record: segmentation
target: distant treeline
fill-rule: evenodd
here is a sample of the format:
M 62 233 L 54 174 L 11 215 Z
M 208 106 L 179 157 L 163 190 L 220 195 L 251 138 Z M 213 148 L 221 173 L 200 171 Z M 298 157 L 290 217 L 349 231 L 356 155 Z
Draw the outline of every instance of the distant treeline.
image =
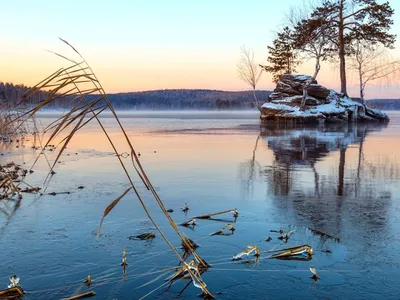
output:
M 367 100 L 366 103 L 368 106 L 374 108 L 382 110 L 400 110 L 400 99 L 374 99 L 370 100 Z
M 116 109 L 153 110 L 205 109 L 247 109 L 255 107 L 252 92 L 248 91 L 239 91 L 235 92 L 231 91 L 210 90 L 196 89 L 176 89 L 174 90 L 160 90 L 111 94 L 108 95 L 111 102 Z M 13 107 L 22 100 L 23 95 L 29 88 L 21 84 L 16 85 L 0 82 L 0 104 L 5 104 L 9 107 Z M 366 101 L 366 104 L 371 107 L 384 110 L 400 110 L 400 99 L 374 99 Z M 70 108 L 74 102 L 74 99 L 70 97 L 65 97 L 46 106 L 47 109 L 57 109 Z M 30 99 L 29 103 L 37 103 L 46 98 L 48 94 L 45 90 L 36 94 L 34 99 Z M 271 92 L 263 90 L 257 92 L 258 99 L 262 102 L 267 100 Z M 96 95 L 91 95 L 88 100 L 96 98 Z
M 240 91 L 236 92 L 213 90 L 187 89 L 177 89 L 175 90 L 160 90 L 111 94 L 108 95 L 111 102 L 116 109 L 126 109 L 143 110 L 147 109 L 156 110 L 197 109 L 246 109 L 255 107 L 252 92 L 248 91 Z M 14 105 L 20 102 L 24 93 L 29 88 L 23 85 L 16 85 L 0 82 L 0 103 L 6 103 L 10 106 Z M 65 97 L 45 107 L 48 109 L 69 108 L 75 100 Z M 36 99 L 30 99 L 30 103 L 36 103 L 46 98 L 47 92 L 44 91 L 35 95 Z M 258 98 L 262 101 L 266 101 L 271 91 L 257 91 Z M 96 95 L 91 95 L 88 100 L 96 98 Z
M 213 90 L 187 89 L 178 89 L 174 90 L 161 90 L 138 92 L 109 94 L 109 99 L 116 108 L 123 109 L 164 109 L 168 110 L 183 109 L 246 109 L 255 107 L 252 92 L 248 91 L 243 91 L 237 92 Z M 271 92 L 269 91 L 257 91 L 257 95 L 260 100 L 266 101 Z
M 13 107 L 18 103 L 20 102 L 25 91 L 29 90 L 26 86 L 22 85 L 14 85 L 10 83 L 6 83 L 0 82 L 0 104 L 5 105 L 3 106 Z
M 29 90 L 29 87 L 19 84 L 15 85 L 11 83 L 6 83 L 0 82 L 0 101 L 1 109 L 7 108 L 12 109 L 22 101 L 24 96 L 25 92 Z M 27 105 L 38 103 L 48 97 L 48 92 L 44 91 L 40 91 L 26 100 Z M 61 99 L 58 103 L 51 104 L 45 107 L 51 109 L 55 109 L 71 107 L 71 102 L 72 100 L 67 97 Z

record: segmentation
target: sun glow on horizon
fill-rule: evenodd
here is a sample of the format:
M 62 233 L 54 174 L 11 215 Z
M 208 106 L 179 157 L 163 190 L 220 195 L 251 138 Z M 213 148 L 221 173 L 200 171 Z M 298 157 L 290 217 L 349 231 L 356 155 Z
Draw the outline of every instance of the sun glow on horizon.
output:
M 282 25 L 285 15 L 293 5 L 299 5 L 295 0 L 281 0 L 279 4 L 259 0 L 250 5 L 241 2 L 217 1 L 194 1 L 190 3 L 176 0 L 166 3 L 159 1 L 151 1 L 153 5 L 136 1 L 117 1 L 117 3 L 102 3 L 93 10 L 94 1 L 63 3 L 54 3 L 50 1 L 40 1 L 38 6 L 28 0 L 3 3 L 5 23 L 9 25 L 5 31 L 0 52 L 0 81 L 32 86 L 66 64 L 62 59 L 44 50 L 48 49 L 67 56 L 74 54 L 57 39 L 57 35 L 65 38 L 82 53 L 98 76 L 106 91 L 110 93 L 166 89 L 210 89 L 236 91 L 248 90 L 251 88 L 239 79 L 237 71 L 241 45 L 254 49 L 256 61 L 265 64 L 267 53 L 266 45 L 271 43 L 274 36 L 274 31 Z M 399 98 L 398 83 L 388 86 L 368 85 L 365 98 Z M 324 64 L 317 79 L 321 84 L 333 89 L 339 89 L 338 71 L 331 65 Z M 257 88 L 261 90 L 270 90 L 274 89 L 270 74 L 264 74 L 261 79 Z M 350 95 L 358 96 L 357 80 L 354 76 L 348 75 L 348 87 Z M 313 74 L 313 61 L 308 61 L 298 69 L 298 73 Z M 75 12 L 75 7 L 81 7 L 75 16 L 77 20 L 83 20 L 79 25 L 69 22 L 69 13 Z M 391 7 L 400 9 L 400 3 L 393 2 Z M 399 32 L 398 27 L 393 27 L 393 33 Z M 18 7 L 26 7 L 23 12 Z

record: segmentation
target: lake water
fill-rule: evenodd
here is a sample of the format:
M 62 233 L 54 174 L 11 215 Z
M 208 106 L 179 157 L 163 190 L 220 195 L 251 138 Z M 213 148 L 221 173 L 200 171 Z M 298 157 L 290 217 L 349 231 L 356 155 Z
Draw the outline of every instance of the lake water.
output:
M 178 225 L 194 216 L 237 208 L 239 212 L 233 235 L 209 235 L 234 220 L 231 213 L 219 216 L 223 220 L 198 220 L 195 229 L 178 227 L 200 245 L 196 252 L 212 266 L 202 275 L 208 289 L 219 299 L 400 299 L 400 113 L 390 111 L 391 122 L 385 126 L 376 124 L 364 125 L 358 124 L 290 128 L 278 127 L 260 128 L 256 112 L 152 112 L 121 113 L 121 121 L 127 131 L 145 169 L 166 208 L 175 210 L 170 214 Z M 9 275 L 16 274 L 21 278 L 21 285 L 27 292 L 25 299 L 60 299 L 91 290 L 96 292 L 96 299 L 139 299 L 160 286 L 173 272 L 164 270 L 178 266 L 178 260 L 148 219 L 134 194 L 129 192 L 104 220 L 100 238 L 96 238 L 96 232 L 105 208 L 129 187 L 129 183 L 99 126 L 94 121 L 75 135 L 59 162 L 46 192 L 72 192 L 68 194 L 37 196 L 25 193 L 22 202 L 0 201 L 0 287 L 6 288 Z M 239 261 L 232 261 L 232 256 L 246 249 L 248 245 L 256 245 L 262 251 L 305 244 L 310 245 L 315 252 L 311 260 L 287 260 L 267 259 L 268 254 L 262 254 L 257 261 L 252 257 Z M 181 252 L 180 241 L 153 198 L 136 176 L 135 182 L 151 214 L 172 244 Z M 15 144 L 1 144 L 0 164 L 13 161 L 29 168 L 39 153 L 31 148 L 32 139 L 16 149 Z M 165 285 L 149 295 L 149 299 L 193 299 L 201 292 L 186 280 L 178 280 L 169 288 Z M 25 181 L 34 186 L 42 186 L 49 168 L 43 154 Z M 116 143 L 119 153 L 129 152 L 113 118 L 103 118 L 103 123 Z M 157 237 L 150 241 L 131 240 L 127 237 L 153 231 Z M 278 239 L 279 234 L 269 230 L 295 230 L 287 242 Z M 122 248 L 126 246 L 128 267 L 124 276 L 121 264 Z M 317 281 L 311 280 L 309 266 L 315 266 L 321 278 Z M 38 119 L 42 127 L 50 123 L 54 116 L 47 114 Z M 82 282 L 89 273 L 93 282 L 90 289 Z M 190 209 L 186 216 L 181 210 L 186 201 Z M 55 152 L 45 151 L 50 161 L 55 159 Z M 124 160 L 129 165 L 130 158 Z

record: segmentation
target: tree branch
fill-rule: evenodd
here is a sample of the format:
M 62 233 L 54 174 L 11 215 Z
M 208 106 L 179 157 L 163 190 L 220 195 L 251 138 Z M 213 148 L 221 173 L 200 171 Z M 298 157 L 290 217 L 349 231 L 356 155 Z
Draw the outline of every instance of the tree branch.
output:
M 367 10 L 369 7 L 365 7 L 361 9 L 360 9 L 357 11 L 347 16 L 343 17 L 343 20 L 345 20 L 354 16 L 358 14 L 363 11 Z

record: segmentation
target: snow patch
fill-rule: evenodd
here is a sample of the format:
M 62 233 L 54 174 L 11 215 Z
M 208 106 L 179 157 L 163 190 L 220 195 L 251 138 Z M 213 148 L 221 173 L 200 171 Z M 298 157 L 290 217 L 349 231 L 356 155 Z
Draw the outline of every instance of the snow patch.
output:
M 294 76 L 295 80 L 300 81 L 304 81 L 311 80 L 312 78 L 311 76 L 303 75 L 291 75 Z
M 298 107 L 294 107 L 282 104 L 268 103 L 266 103 L 261 106 L 261 108 L 263 108 L 273 110 L 279 110 L 291 112 L 294 111 L 298 111 L 299 109 Z

